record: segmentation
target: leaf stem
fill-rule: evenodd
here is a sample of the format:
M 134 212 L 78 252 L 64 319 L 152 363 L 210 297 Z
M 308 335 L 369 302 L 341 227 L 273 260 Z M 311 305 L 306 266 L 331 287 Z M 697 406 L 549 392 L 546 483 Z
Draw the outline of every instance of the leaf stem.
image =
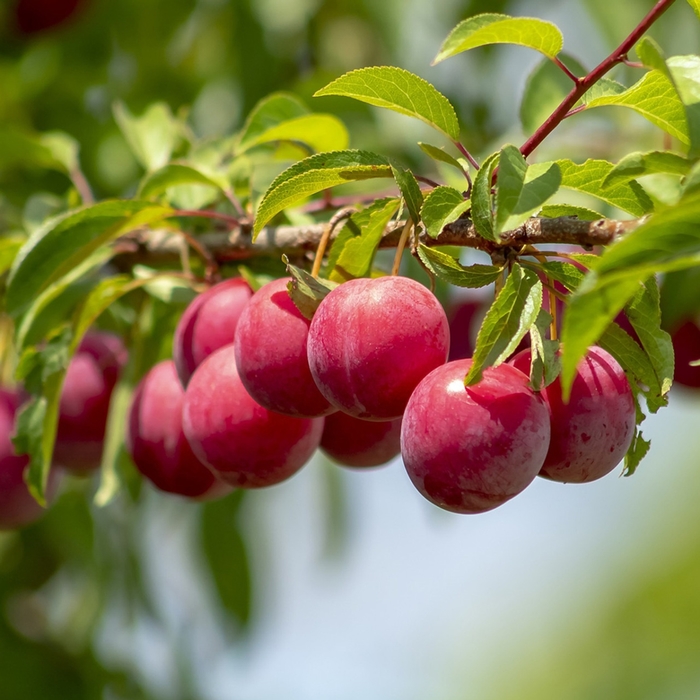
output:
M 560 123 L 568 114 L 581 97 L 599 80 L 616 65 L 625 61 L 628 53 L 654 22 L 673 4 L 676 0 L 659 0 L 649 12 L 615 50 L 583 78 L 577 78 L 575 85 L 569 93 L 547 119 L 523 145 L 520 150 L 524 157 L 529 156 Z
M 574 83 L 578 83 L 579 79 L 557 56 L 550 58 L 556 66 L 557 65 Z
M 480 166 L 476 160 L 461 142 L 457 141 L 454 141 L 453 144 L 462 154 L 473 167 L 478 171 Z

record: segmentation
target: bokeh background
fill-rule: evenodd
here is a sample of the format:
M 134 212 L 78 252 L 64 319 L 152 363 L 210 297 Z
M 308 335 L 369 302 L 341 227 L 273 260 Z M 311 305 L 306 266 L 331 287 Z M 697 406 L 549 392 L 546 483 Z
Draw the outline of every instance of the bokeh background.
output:
M 700 696 L 700 432 L 700 394 L 674 389 L 670 407 L 646 421 L 653 450 L 635 475 L 576 487 L 537 481 L 525 493 L 495 511 L 476 517 L 449 516 L 424 502 L 410 484 L 399 461 L 369 473 L 343 471 L 319 458 L 284 485 L 203 508 L 142 486 L 138 498 L 119 498 L 102 510 L 90 505 L 95 483 L 71 481 L 45 520 L 20 532 L 0 534 L 0 698 L 231 700 L 414 700 L 423 699 L 694 700 Z M 341 98 L 312 99 L 313 92 L 345 71 L 369 65 L 400 65 L 432 81 L 457 106 L 465 144 L 477 155 L 522 138 L 517 112 L 526 77 L 539 59 L 525 49 L 498 47 L 475 50 L 431 69 L 430 63 L 444 37 L 459 20 L 482 11 L 539 16 L 556 22 L 564 32 L 566 50 L 591 68 L 620 41 L 653 3 L 647 0 L 508 1 L 504 0 L 37 0 L 0 3 L 0 229 L 7 230 L 31 219 L 37 203 L 66 195 L 67 177 L 36 164 L 18 145 L 18 135 L 61 129 L 80 141 L 80 163 L 98 198 L 131 195 L 142 172 L 113 118 L 113 103 L 122 100 L 135 115 L 161 100 L 201 138 L 233 134 L 258 99 L 279 88 L 295 92 L 314 109 L 332 112 L 347 122 L 353 147 L 376 149 L 431 174 L 431 166 L 414 144 L 426 136 L 424 125 Z M 633 115 L 604 110 L 567 121 L 541 154 L 614 159 L 627 152 L 661 145 L 662 136 Z M 679 1 L 651 32 L 669 54 L 698 52 L 700 27 L 687 4 Z M 212 565 L 229 586 L 222 594 L 212 576 Z M 630 69 L 621 68 L 615 77 L 630 81 Z M 60 5 L 73 12 L 60 23 Z

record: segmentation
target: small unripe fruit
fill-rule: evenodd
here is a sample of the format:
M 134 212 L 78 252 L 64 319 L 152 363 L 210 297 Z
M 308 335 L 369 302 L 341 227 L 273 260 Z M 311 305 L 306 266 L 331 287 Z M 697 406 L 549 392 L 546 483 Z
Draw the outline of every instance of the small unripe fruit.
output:
M 29 458 L 25 455 L 17 455 L 11 439 L 15 432 L 15 417 L 20 401 L 17 392 L 0 388 L 0 529 L 12 529 L 24 526 L 38 520 L 45 511 L 31 495 L 24 480 L 24 473 L 29 463 Z M 47 499 L 49 500 L 58 487 L 59 473 L 54 467 L 49 477 Z
M 449 347 L 449 326 L 444 310 L 431 292 L 415 281 L 404 277 L 383 277 L 375 279 L 355 279 L 340 285 L 326 296 L 317 309 L 309 329 L 308 354 L 312 375 L 322 394 L 336 407 L 358 418 L 377 420 L 390 420 L 401 416 L 414 389 L 424 376 L 446 361 Z
M 310 321 L 301 314 L 288 294 L 287 287 L 290 278 L 282 278 L 268 283 L 255 293 L 241 315 L 237 326 L 234 345 L 236 362 L 240 378 L 248 392 L 257 402 L 266 408 L 285 414 L 300 417 L 316 417 L 326 415 L 336 410 L 320 392 L 315 383 L 310 371 L 307 354 L 307 340 Z
M 197 457 L 211 468 L 227 483 L 240 488 L 256 488 L 276 484 L 291 476 L 305 464 L 319 445 L 323 426 L 323 418 L 305 419 L 286 416 L 266 409 L 253 400 L 245 389 L 237 373 L 233 346 L 229 345 L 210 355 L 196 370 L 186 390 L 183 411 L 183 427 L 185 434 Z
M 590 482 L 606 475 L 622 460 L 633 439 L 635 426 L 635 407 L 631 388 L 623 370 L 614 358 L 602 348 L 594 346 L 590 348 L 586 357 L 579 363 L 568 403 L 563 401 L 560 379 L 558 378 L 541 392 L 551 412 L 551 442 L 540 475 L 555 481 L 574 483 Z M 526 350 L 512 359 L 511 364 L 527 374 L 530 369 L 530 351 Z
M 363 468 L 383 465 L 398 455 L 400 451 L 401 418 L 390 421 L 369 421 L 358 419 L 339 411 L 326 417 L 320 446 L 322 451 L 334 461 L 343 466 Z
M 91 330 L 84 337 L 68 367 L 60 400 L 60 410 L 54 454 L 54 462 L 76 473 L 84 473 L 97 469 L 100 465 L 111 396 L 121 370 L 127 359 L 127 352 L 120 338 L 114 334 Z
M 233 343 L 238 322 L 241 314 L 252 296 L 252 290 L 246 281 L 241 278 L 231 278 L 217 284 L 195 298 L 184 312 L 177 326 L 173 340 L 173 359 L 182 385 L 186 387 L 193 373 L 202 361 L 217 349 Z
M 406 469 L 413 483 L 427 499 L 444 509 L 458 513 L 475 514 L 495 508 L 521 492 L 529 485 L 541 469 L 549 445 L 550 431 L 549 413 L 543 400 L 528 387 L 528 377 L 518 370 L 506 364 L 484 370 L 482 381 L 466 388 L 463 381 L 471 366 L 471 360 L 458 360 L 438 368 L 423 379 L 412 395 L 403 418 L 401 437 L 401 451 Z
M 153 367 L 141 381 L 134 394 L 128 420 L 126 440 L 127 448 L 138 470 L 162 491 L 200 499 L 217 498 L 231 490 L 216 478 L 213 472 L 196 457 L 186 439 L 182 429 L 182 408 L 184 400 L 184 392 L 172 361 L 163 361 Z

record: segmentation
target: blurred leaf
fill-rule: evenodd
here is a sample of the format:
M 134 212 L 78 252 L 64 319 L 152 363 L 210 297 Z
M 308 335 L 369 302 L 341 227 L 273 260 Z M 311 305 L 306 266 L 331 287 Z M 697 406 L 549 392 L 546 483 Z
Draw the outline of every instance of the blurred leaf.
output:
M 644 153 L 640 152 L 632 153 L 622 158 L 606 176 L 602 184 L 604 188 L 627 182 L 641 176 L 658 173 L 667 173 L 681 175 L 687 174 L 691 166 L 691 162 L 686 158 L 677 154 L 665 151 L 653 151 Z
M 210 175 L 191 165 L 182 163 L 171 163 L 156 171 L 147 173 L 140 184 L 137 196 L 144 199 L 150 199 L 157 195 L 161 194 L 171 187 L 182 185 L 192 185 L 192 184 L 209 186 L 224 192 L 228 186 L 224 178 Z
M 686 115 L 691 146 L 689 155 L 694 158 L 700 155 L 700 57 L 692 55 L 674 56 L 667 59 L 667 64 L 681 99 L 685 106 Z
M 700 0 L 687 0 L 689 4 L 698 17 L 699 19 L 700 17 Z
M 529 166 L 516 146 L 508 145 L 501 150 L 497 183 L 495 229 L 496 236 L 504 231 L 515 229 L 525 221 L 551 197 L 556 193 L 561 183 L 561 175 L 557 163 Z
M 448 164 L 458 169 L 460 173 L 464 173 L 464 168 L 458 160 L 443 149 L 427 143 L 419 142 L 418 145 L 422 151 L 434 160 Z
M 19 251 L 26 241 L 26 236 L 18 234 L 0 237 L 0 276 L 8 271 L 12 265 L 15 258 Z
M 259 204 L 254 225 L 254 238 L 275 215 L 288 207 L 301 201 L 311 195 L 337 185 L 353 181 L 384 177 L 392 178 L 391 168 L 387 158 L 365 151 L 348 150 L 314 155 L 293 165 L 282 173 L 272 182 Z
M 465 198 L 462 193 L 454 188 L 445 186 L 439 186 L 427 192 L 420 213 L 427 232 L 432 238 L 438 238 L 445 225 L 455 221 L 471 207 L 471 201 Z
M 471 201 L 472 207 L 471 215 L 476 231 L 484 238 L 491 241 L 498 241 L 494 231 L 494 220 L 491 190 L 491 186 L 493 172 L 498 163 L 500 151 L 488 157 L 482 164 L 474 179 Z
M 476 384 L 480 381 L 484 369 L 501 364 L 511 355 L 538 317 L 542 302 L 542 285 L 536 273 L 514 264 L 506 282 L 488 311 L 479 331 L 470 369 L 465 380 L 465 386 Z
M 349 536 L 349 528 L 348 497 L 343 470 L 325 458 L 320 471 L 324 499 L 325 521 L 326 527 L 323 554 L 328 557 L 339 557 L 347 547 Z
M 58 131 L 42 133 L 39 139 L 40 143 L 46 147 L 54 160 L 62 165 L 68 175 L 79 169 L 79 165 L 78 156 L 80 148 L 78 141 L 67 133 Z
M 533 49 L 551 58 L 557 55 L 563 48 L 563 37 L 557 26 L 550 22 L 534 18 L 520 17 L 512 17 L 501 14 L 486 13 L 465 19 L 453 29 L 444 42 L 437 56 L 433 61 L 433 65 L 459 53 L 478 47 L 493 44 L 515 44 Z
M 238 137 L 238 151 L 242 152 L 260 142 L 266 132 L 285 122 L 309 114 L 309 110 L 303 102 L 292 93 L 276 92 L 260 100 L 251 111 Z
M 389 66 L 376 66 L 352 71 L 335 80 L 314 94 L 315 97 L 333 95 L 350 97 L 375 106 L 383 107 L 421 120 L 443 133 L 453 141 L 459 139 L 459 125 L 455 111 L 449 100 L 427 81 L 403 69 Z
M 254 138 L 250 138 L 238 148 L 240 153 L 260 144 L 278 141 L 293 141 L 302 143 L 309 147 L 313 152 L 335 151 L 347 149 L 349 142 L 349 135 L 346 127 L 341 120 L 331 114 L 305 114 L 270 127 Z
M 411 171 L 403 168 L 392 166 L 392 171 L 404 201 L 409 211 L 410 216 L 416 226 L 420 221 L 421 215 L 420 213 L 423 202 L 423 195 L 417 180 Z
M 532 135 L 562 101 L 573 87 L 573 81 L 554 63 L 548 59 L 543 59 L 528 76 L 520 107 L 520 118 L 525 134 Z M 560 54 L 559 59 L 575 74 L 581 76 L 586 74 L 586 69 L 574 58 L 565 54 Z
M 458 287 L 479 288 L 491 284 L 503 273 L 503 269 L 495 266 L 476 264 L 466 267 L 461 265 L 455 258 L 442 252 L 420 244 L 418 248 L 418 255 L 430 272 L 440 279 Z
M 162 102 L 153 103 L 140 117 L 133 116 L 122 102 L 116 102 L 113 107 L 114 117 L 133 153 L 141 165 L 148 171 L 154 171 L 165 166 L 170 159 L 180 137 L 181 127 L 179 123 L 173 116 L 168 105 Z
M 6 310 L 15 318 L 25 310 L 34 298 L 51 284 L 68 273 L 102 245 L 135 228 L 161 219 L 169 215 L 173 210 L 152 203 L 133 200 L 106 201 L 70 212 L 49 221 L 29 238 L 15 259 L 9 276 L 6 300 Z

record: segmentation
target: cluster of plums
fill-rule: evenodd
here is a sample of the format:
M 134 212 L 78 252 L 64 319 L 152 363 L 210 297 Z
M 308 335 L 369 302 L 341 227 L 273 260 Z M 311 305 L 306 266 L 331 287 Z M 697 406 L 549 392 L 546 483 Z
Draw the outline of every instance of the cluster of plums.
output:
M 594 346 L 580 364 L 569 403 L 564 404 L 558 379 L 539 394 L 529 388 L 530 350 L 523 350 L 507 363 L 485 371 L 479 384 L 464 387 L 471 359 L 448 360 L 450 329 L 443 307 L 425 287 L 406 277 L 349 280 L 325 296 L 311 321 L 302 315 L 289 296 L 287 279 L 273 280 L 254 293 L 242 278 L 227 279 L 197 297 L 185 311 L 175 332 L 172 360 L 161 362 L 149 371 L 135 390 L 127 421 L 126 446 L 137 468 L 159 489 L 197 499 L 218 498 L 234 488 L 257 488 L 279 483 L 301 469 L 318 447 L 340 465 L 361 468 L 382 465 L 400 453 L 411 480 L 423 495 L 438 506 L 454 512 L 477 513 L 489 510 L 517 495 L 538 475 L 560 482 L 588 482 L 606 475 L 620 462 L 634 437 L 635 409 L 631 390 L 623 370 L 607 352 Z M 118 337 L 95 330 L 86 336 L 69 368 L 62 394 L 52 484 L 63 469 L 84 474 L 99 466 L 110 397 L 127 353 Z M 29 495 L 21 478 L 28 458 L 15 455 L 10 440 L 19 394 L 0 392 L 0 527 L 16 527 L 34 519 L 42 512 Z

